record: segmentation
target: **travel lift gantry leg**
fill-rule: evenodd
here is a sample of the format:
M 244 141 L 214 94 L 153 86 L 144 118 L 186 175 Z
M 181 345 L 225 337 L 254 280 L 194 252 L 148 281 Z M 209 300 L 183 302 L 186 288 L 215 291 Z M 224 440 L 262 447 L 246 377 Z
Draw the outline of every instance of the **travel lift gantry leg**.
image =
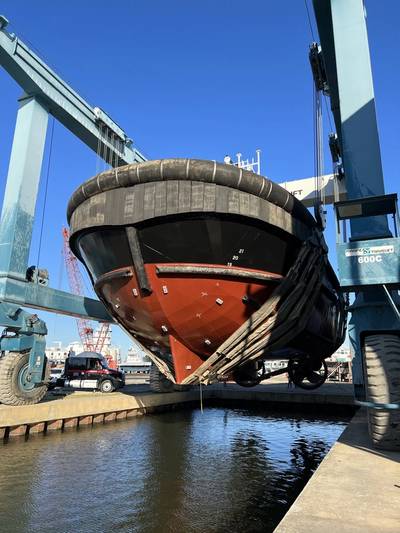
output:
M 349 336 L 354 357 L 353 374 L 357 398 L 368 407 L 369 428 L 374 444 L 378 447 L 389 449 L 400 449 L 400 315 L 398 309 L 398 290 L 400 286 L 400 249 L 396 226 L 394 238 L 389 228 L 387 215 L 392 214 L 397 219 L 397 195 L 385 195 L 376 116 L 364 5 L 362 0 L 313 0 L 314 9 L 321 43 L 321 60 L 324 66 L 337 133 L 337 142 L 333 152 L 335 163 L 343 168 L 348 200 L 335 203 L 338 240 L 337 249 L 340 282 L 344 291 L 356 293 L 354 301 L 350 306 Z M 350 240 L 346 243 L 346 232 L 340 233 L 341 224 L 345 229 L 347 219 L 351 228 Z
M 0 403 L 18 405 L 38 403 L 47 390 L 45 346 L 46 325 L 36 315 L 23 310 L 20 305 L 78 317 L 86 317 L 101 321 L 112 321 L 101 302 L 50 288 L 38 268 L 28 268 L 29 254 L 49 113 L 53 116 L 112 166 L 142 161 L 146 158 L 131 146 L 132 142 L 115 122 L 99 108 L 93 108 L 88 104 L 17 37 L 6 30 L 8 20 L 0 15 L 0 63 L 23 89 L 25 93 L 20 99 L 0 223 L 0 326 L 6 328 L 0 338 Z

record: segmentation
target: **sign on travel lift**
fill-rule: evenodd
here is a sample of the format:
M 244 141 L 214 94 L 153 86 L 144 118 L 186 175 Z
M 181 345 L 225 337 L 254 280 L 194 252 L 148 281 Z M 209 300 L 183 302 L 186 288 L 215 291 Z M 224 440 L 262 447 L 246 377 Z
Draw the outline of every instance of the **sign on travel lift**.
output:
M 400 282 L 400 245 L 398 235 L 398 229 L 400 225 L 397 201 L 397 193 L 374 196 L 336 202 L 334 208 L 336 223 L 337 250 L 339 275 L 341 286 L 350 291 L 361 288 L 362 286 L 385 285 L 398 286 Z M 379 225 L 383 217 L 387 217 L 389 214 L 393 220 L 392 229 L 387 225 L 385 230 L 386 235 L 379 238 L 370 239 L 365 235 L 361 238 L 347 240 L 347 221 L 354 225 L 354 230 L 359 231 L 360 227 L 358 223 L 364 218 L 373 217 L 373 224 Z
M 400 267 L 400 252 L 399 239 L 393 238 L 380 239 L 352 242 L 337 244 L 338 263 L 341 285 L 347 288 L 363 285 L 392 284 L 398 282 Z

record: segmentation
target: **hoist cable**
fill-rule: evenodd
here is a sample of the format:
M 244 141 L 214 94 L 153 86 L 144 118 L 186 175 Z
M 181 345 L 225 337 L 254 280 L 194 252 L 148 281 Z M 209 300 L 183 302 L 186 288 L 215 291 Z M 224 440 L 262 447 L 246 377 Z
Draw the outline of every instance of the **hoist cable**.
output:
M 105 126 L 104 131 L 105 132 L 103 145 L 104 147 L 104 158 L 103 156 L 104 162 L 104 170 L 106 170 L 106 168 L 109 162 L 109 152 L 108 147 L 106 143 L 109 139 L 108 130 L 107 131 L 107 126 Z
M 321 94 L 315 84 L 315 80 L 313 78 L 313 127 L 314 163 L 314 176 L 315 198 L 314 207 L 315 215 L 319 205 L 322 201 L 321 182 L 321 178 L 323 170 L 323 150 L 322 127 L 322 117 Z M 310 32 L 313 42 L 315 42 L 315 39 L 312 22 L 307 0 L 304 0 Z M 330 122 L 329 111 L 328 113 L 329 120 Z M 325 104 L 327 106 L 326 101 Z
M 304 0 L 305 7 L 306 9 L 308 22 L 311 36 L 313 41 L 316 42 L 313 29 L 310 13 L 307 0 Z M 328 120 L 330 125 L 330 130 L 334 132 L 333 127 L 330 114 L 331 114 L 331 112 L 328 106 L 327 101 L 326 95 L 324 94 L 323 96 L 327 113 Z
M 96 173 L 97 175 L 100 171 L 100 154 L 101 138 L 101 134 L 100 125 L 98 128 L 97 144 L 96 159 Z
M 323 179 L 322 177 L 324 169 L 323 144 L 323 128 L 322 105 L 322 91 L 320 91 L 314 82 L 313 87 L 313 107 L 314 143 L 314 185 L 315 189 L 314 216 L 323 230 L 325 225 L 322 206 L 325 200 L 325 196 L 323 192 Z
M 111 131 L 110 145 L 111 143 L 110 154 L 110 165 L 112 169 L 116 166 L 116 162 L 117 154 L 116 156 L 117 146 L 117 137 L 115 133 Z
M 103 167 L 105 152 L 104 154 L 104 149 L 105 143 L 104 145 L 103 127 L 104 127 L 102 123 L 101 122 L 99 126 L 98 137 L 98 143 L 96 171 L 97 174 L 104 170 L 104 165 Z
M 318 192 L 317 166 L 316 155 L 316 99 L 316 89 L 314 80 L 312 80 L 313 86 L 312 99 L 313 97 L 312 107 L 313 111 L 313 153 L 314 175 L 314 188 L 316 192 L 314 203 L 314 209 L 316 208 L 318 199 L 317 200 Z
M 322 187 L 321 180 L 323 172 L 323 136 L 322 113 L 321 96 L 320 91 L 314 89 L 315 99 L 315 166 L 317 186 L 316 190 L 317 194 L 316 197 L 317 203 L 322 202 Z
M 104 168 L 105 146 L 103 132 L 103 123 L 101 126 L 101 135 L 100 154 L 100 169 L 101 171 L 105 169 Z
M 313 41 L 315 41 L 315 39 L 312 25 L 311 18 L 308 6 L 308 4 L 307 0 L 304 0 L 304 2 L 306 9 L 307 15 L 310 31 Z
M 119 144 L 119 140 L 117 136 L 118 135 L 113 135 L 114 143 L 114 158 L 113 165 L 112 165 L 115 169 L 118 165 L 118 158 Z
M 50 171 L 52 151 L 53 144 L 54 130 L 54 126 L 55 120 L 53 116 L 52 120 L 52 124 L 50 138 L 47 167 L 46 179 L 45 186 L 44 197 L 40 229 L 38 250 L 36 267 L 39 268 L 42 241 L 44 225 L 45 214 L 47 203 L 48 187 Z
M 331 119 L 331 111 L 328 106 L 327 99 L 326 95 L 324 94 L 323 93 L 323 98 L 324 100 L 327 113 L 327 115 L 330 127 L 330 131 L 333 132 L 334 130 Z

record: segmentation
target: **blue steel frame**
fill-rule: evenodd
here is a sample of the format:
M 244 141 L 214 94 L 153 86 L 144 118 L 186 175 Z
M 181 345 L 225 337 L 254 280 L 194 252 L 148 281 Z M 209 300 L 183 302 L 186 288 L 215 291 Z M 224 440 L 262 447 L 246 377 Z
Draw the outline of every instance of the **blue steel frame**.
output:
M 385 194 L 376 116 L 373 83 L 363 0 L 313 0 L 314 10 L 316 18 L 329 88 L 331 103 L 340 146 L 348 200 Z M 398 320 L 381 287 L 358 286 L 354 303 L 350 306 L 351 316 L 348 329 L 351 345 L 354 355 L 353 372 L 356 394 L 365 395 L 362 351 L 363 339 L 366 334 L 381 331 L 400 331 Z M 386 239 L 392 237 L 386 215 L 372 218 L 368 217 L 358 218 L 350 221 L 352 242 L 374 239 Z M 396 295 L 392 294 L 394 303 Z
M 18 352 L 30 351 L 27 380 L 34 384 L 41 384 L 45 378 L 45 337 L 47 330 L 45 323 L 34 314 L 29 313 L 23 310 L 18 306 L 6 303 L 0 303 L 0 323 L 5 329 L 0 338 L 0 351 Z
M 0 325 L 6 328 L 0 340 L 0 356 L 3 351 L 16 352 L 30 350 L 28 380 L 34 383 L 40 383 L 44 376 L 46 327 L 43 321 L 17 307 L 22 305 L 77 317 L 83 317 L 103 321 L 113 321 L 100 301 L 71 294 L 44 286 L 26 279 L 36 205 L 47 129 L 49 112 L 88 146 L 113 162 L 115 166 L 147 160 L 142 154 L 132 146 L 132 142 L 121 128 L 101 109 L 92 107 L 86 102 L 18 38 L 6 30 L 8 20 L 0 15 L 0 64 L 19 84 L 25 92 L 20 100 L 0 221 Z
M 23 97 L 20 101 L 15 130 L 0 221 L 0 301 L 14 303 L 75 316 L 82 316 L 104 321 L 112 321 L 101 302 L 46 287 L 34 282 L 28 282 L 26 278 L 37 197 L 39 185 L 48 118 L 48 112 L 35 97 Z

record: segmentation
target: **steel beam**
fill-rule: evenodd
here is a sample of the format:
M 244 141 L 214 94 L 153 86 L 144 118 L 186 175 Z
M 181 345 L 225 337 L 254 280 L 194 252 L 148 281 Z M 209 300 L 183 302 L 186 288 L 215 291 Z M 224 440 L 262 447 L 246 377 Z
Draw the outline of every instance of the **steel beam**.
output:
M 328 82 L 332 109 L 338 134 L 345 174 L 345 180 L 348 199 L 352 199 L 385 194 L 376 116 L 374 93 L 363 0 L 313 0 L 314 7 Z M 391 237 L 386 216 L 375 217 L 373 223 L 368 219 L 352 220 L 352 238 Z
M 24 280 L 28 265 L 29 253 L 33 228 L 33 224 L 45 142 L 48 119 L 48 112 L 34 97 L 22 97 L 20 102 L 13 142 L 0 223 L 0 275 L 10 275 Z
M 295 196 L 299 200 L 307 207 L 313 207 L 317 199 L 316 184 L 316 178 L 311 177 L 309 178 L 298 179 L 279 183 L 279 185 Z M 321 192 L 320 190 L 325 205 L 329 205 L 339 200 L 341 201 L 347 199 L 347 195 L 344 180 L 335 180 L 334 174 L 328 174 L 320 177 Z
M 94 320 L 106 322 L 114 322 L 113 318 L 108 314 L 103 304 L 99 301 L 91 298 L 75 295 L 59 290 L 36 284 L 38 283 L 23 281 L 17 278 L 5 277 L 0 278 L 0 302 L 6 302 L 10 303 L 42 310 L 55 312 L 62 314 L 79 318 L 88 318 Z
M 26 94 L 20 101 L 0 222 L 0 301 L 29 306 L 34 308 L 103 321 L 113 321 L 101 302 L 48 288 L 35 283 L 27 283 L 26 278 L 34 217 L 42 164 L 49 112 L 93 150 L 98 151 L 99 156 L 117 165 L 145 161 L 145 157 L 131 146 L 131 141 L 124 132 L 108 115 L 98 108 L 93 108 L 59 77 L 15 35 L 6 31 L 7 21 L 3 18 L 0 25 L 0 63 L 24 90 Z
M 313 0 L 314 8 L 328 82 L 331 105 L 337 131 L 344 171 L 345 183 L 349 200 L 385 194 L 375 106 L 374 92 L 364 6 L 363 0 Z M 379 288 L 363 286 L 357 294 L 355 301 L 350 309 L 352 314 L 348 329 L 349 339 L 354 353 L 353 366 L 353 380 L 356 390 L 364 387 L 364 372 L 362 366 L 362 343 L 365 332 L 385 331 L 398 329 L 395 315 L 387 302 L 382 300 L 382 292 Z M 385 239 L 391 237 L 387 216 L 356 218 L 350 221 L 352 242 L 366 239 Z
M 29 95 L 34 95 L 50 113 L 77 137 L 102 157 L 112 162 L 114 166 L 145 161 L 145 156 L 130 146 L 132 142 L 125 133 L 105 112 L 98 108 L 90 105 L 82 98 L 16 36 L 7 32 L 4 25 L 0 30 L 0 64 L 23 89 Z

